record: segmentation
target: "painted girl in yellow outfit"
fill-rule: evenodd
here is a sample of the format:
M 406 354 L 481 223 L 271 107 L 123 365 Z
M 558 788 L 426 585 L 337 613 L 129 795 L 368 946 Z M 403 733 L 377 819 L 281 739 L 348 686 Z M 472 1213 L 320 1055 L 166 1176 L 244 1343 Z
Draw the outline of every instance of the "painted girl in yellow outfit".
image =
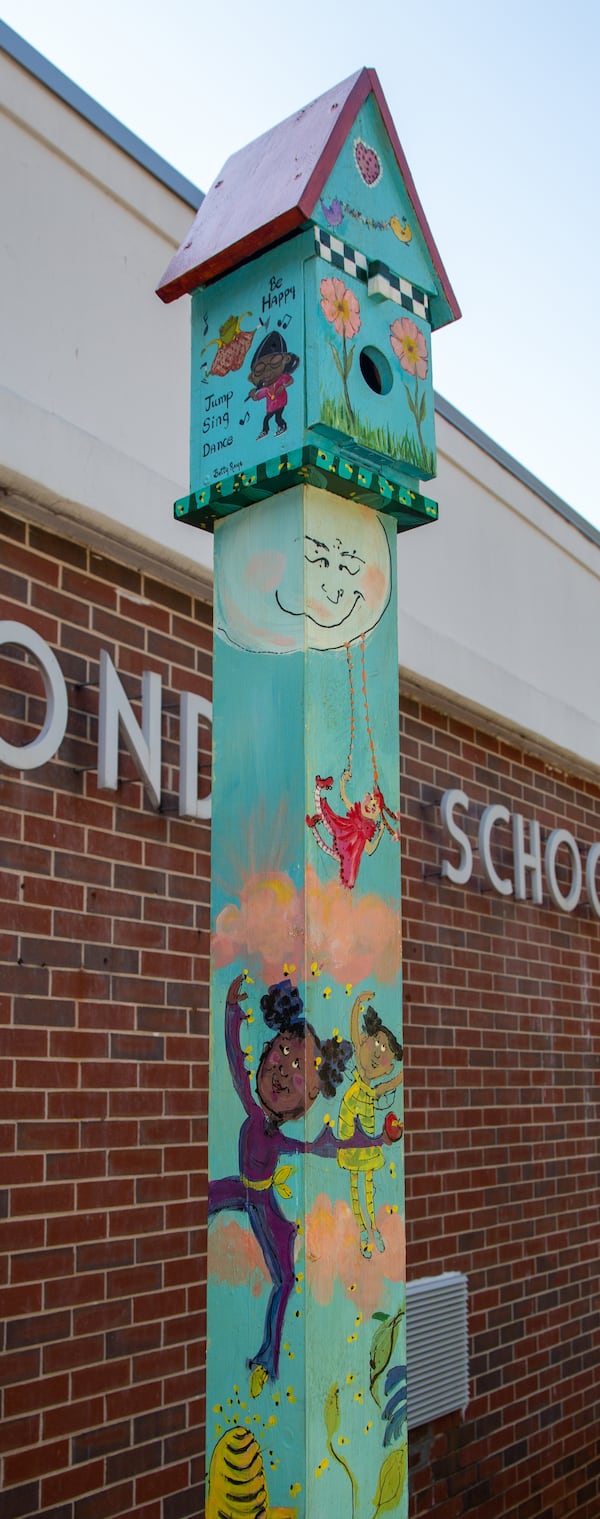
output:
M 403 1079 L 402 1070 L 390 1077 L 395 1062 L 402 1059 L 402 1048 L 391 1031 L 385 1027 L 375 1009 L 369 1004 L 364 1015 L 362 1034 L 360 1027 L 360 1010 L 373 993 L 368 990 L 356 998 L 352 1008 L 350 1033 L 356 1059 L 356 1068 L 352 1084 L 342 1099 L 339 1117 L 339 1138 L 348 1140 L 355 1131 L 357 1119 L 366 1134 L 375 1134 L 377 1100 L 396 1089 Z M 358 1146 L 338 1151 L 338 1164 L 350 1172 L 351 1203 L 353 1215 L 360 1231 L 360 1250 L 367 1260 L 373 1254 L 369 1230 L 377 1249 L 383 1252 L 385 1244 L 375 1222 L 374 1199 L 374 1172 L 384 1165 L 383 1151 L 378 1147 L 369 1148 Z M 359 1191 L 359 1177 L 362 1172 L 365 1177 L 366 1218 L 361 1205 Z

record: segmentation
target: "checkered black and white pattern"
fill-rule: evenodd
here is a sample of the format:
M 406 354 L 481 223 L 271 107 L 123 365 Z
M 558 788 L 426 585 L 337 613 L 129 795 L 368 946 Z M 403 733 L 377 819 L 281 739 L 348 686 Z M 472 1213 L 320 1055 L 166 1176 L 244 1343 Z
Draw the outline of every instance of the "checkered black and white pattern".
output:
M 392 300 L 414 314 L 429 322 L 429 298 L 427 293 L 414 286 L 406 279 L 396 275 L 383 264 L 369 264 L 368 294 Z
M 315 241 L 317 253 L 325 260 L 346 274 L 367 283 L 368 277 L 368 263 L 365 255 L 325 230 L 315 227 Z
M 369 263 L 365 255 L 328 231 L 315 226 L 315 243 L 317 254 L 345 274 L 368 284 L 369 295 L 390 299 L 412 313 L 429 322 L 430 318 L 429 298 L 427 293 L 414 286 L 410 281 L 393 273 L 391 269 L 379 262 Z

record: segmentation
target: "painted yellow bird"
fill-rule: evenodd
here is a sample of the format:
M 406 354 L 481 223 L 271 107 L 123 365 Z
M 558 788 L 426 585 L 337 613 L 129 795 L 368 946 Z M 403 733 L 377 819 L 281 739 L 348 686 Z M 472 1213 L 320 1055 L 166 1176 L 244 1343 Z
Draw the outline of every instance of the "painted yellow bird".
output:
M 390 219 L 390 225 L 391 229 L 399 240 L 404 243 L 409 243 L 412 239 L 412 230 L 404 215 L 401 219 L 394 215 Z

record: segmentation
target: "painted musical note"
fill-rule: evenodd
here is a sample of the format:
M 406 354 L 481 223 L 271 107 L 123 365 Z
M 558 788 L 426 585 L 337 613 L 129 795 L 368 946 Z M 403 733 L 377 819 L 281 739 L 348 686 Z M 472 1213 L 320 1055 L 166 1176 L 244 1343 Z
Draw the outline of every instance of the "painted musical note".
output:
M 287 312 L 282 320 L 278 320 L 277 326 L 283 330 L 286 330 L 290 323 L 291 319 L 291 314 Z
M 244 426 L 249 419 L 250 415 L 249 411 L 246 411 L 245 416 L 239 420 L 239 426 Z

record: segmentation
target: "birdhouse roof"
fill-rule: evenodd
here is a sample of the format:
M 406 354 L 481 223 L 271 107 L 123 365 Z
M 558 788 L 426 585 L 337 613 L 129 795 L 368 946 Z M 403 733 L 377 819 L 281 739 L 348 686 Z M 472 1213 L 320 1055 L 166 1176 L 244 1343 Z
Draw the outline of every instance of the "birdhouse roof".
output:
M 441 299 L 437 327 L 461 314 L 423 210 L 375 70 L 365 67 L 231 156 L 206 194 L 187 237 L 171 261 L 156 291 L 166 303 L 203 285 L 207 285 L 278 242 L 312 220 L 322 192 L 360 110 L 371 94 L 376 100 Z

